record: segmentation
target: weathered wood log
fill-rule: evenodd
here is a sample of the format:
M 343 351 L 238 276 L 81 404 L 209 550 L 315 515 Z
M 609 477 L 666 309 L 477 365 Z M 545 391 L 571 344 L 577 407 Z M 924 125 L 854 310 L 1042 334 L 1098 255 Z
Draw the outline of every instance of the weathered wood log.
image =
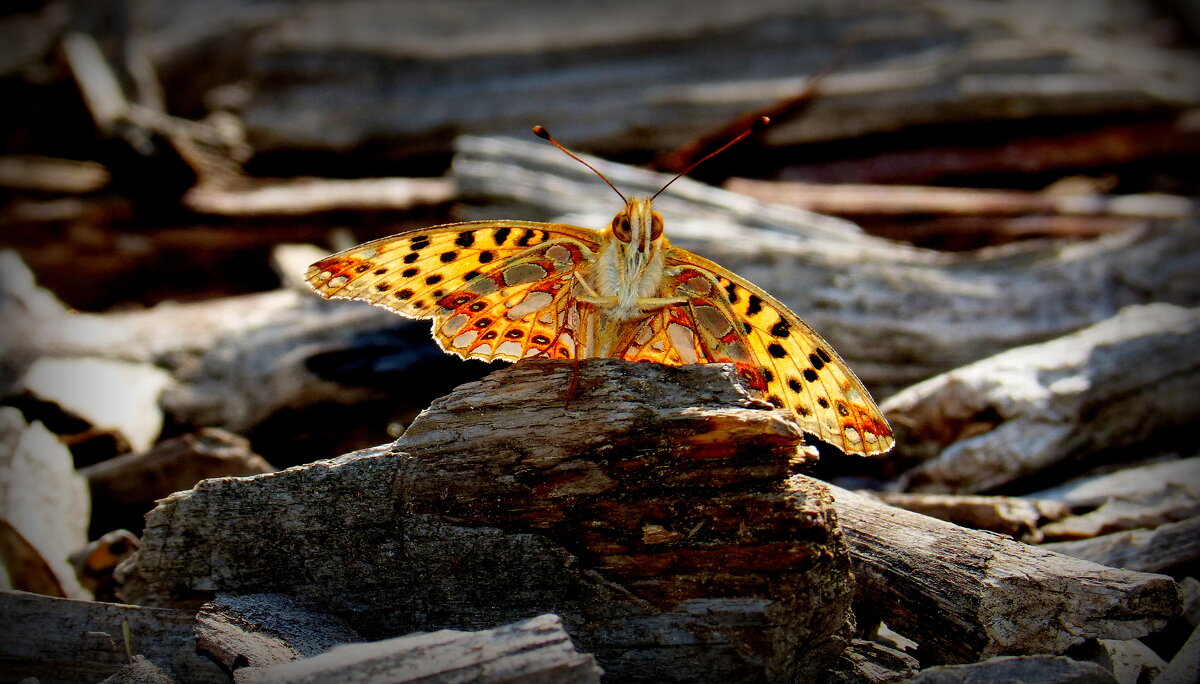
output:
M 1144 572 L 1164 572 L 1200 559 L 1200 517 L 1193 517 L 1182 521 L 1164 524 L 1153 529 L 1138 529 L 1119 532 L 1081 540 L 1049 543 L 1039 547 L 1109 566 Z
M 86 482 L 75 472 L 70 453 L 41 423 L 28 424 L 17 409 L 0 406 L 0 518 L 5 524 L 4 534 L 0 536 L 0 558 L 5 564 L 1 587 L 51 591 L 69 598 L 90 598 L 90 594 L 79 583 L 68 560 L 69 554 L 86 545 L 89 506 Z
M 364 641 L 363 637 L 341 619 L 317 609 L 313 605 L 278 594 L 252 594 L 239 596 L 223 596 L 202 606 L 196 618 L 197 647 L 213 657 L 241 680 L 241 668 L 262 668 L 318 655 L 339 644 Z
M 1044 519 L 1055 520 L 1069 516 L 1070 509 L 1061 503 L 1026 498 L 995 496 L 945 495 L 939 494 L 892 492 L 868 492 L 873 496 L 890 505 L 970 528 L 992 531 L 1033 542 L 1042 541 L 1042 534 L 1038 527 Z
M 1079 332 L 1043 344 L 1015 349 L 922 382 L 883 402 L 882 409 L 892 422 L 906 427 L 898 439 L 905 455 L 929 458 L 904 474 L 903 489 L 939 492 L 981 492 L 1012 483 L 1047 468 L 1085 459 L 1096 452 L 1112 452 L 1189 425 L 1200 418 L 1200 404 L 1191 400 L 1200 390 L 1200 309 L 1184 309 L 1166 304 L 1127 308 L 1114 317 Z
M 792 680 L 831 665 L 844 645 L 841 630 L 851 595 L 848 557 L 824 485 L 794 473 L 815 455 L 792 421 L 740 388 L 729 365 L 671 367 L 606 360 L 573 363 L 531 361 L 496 372 L 434 403 L 391 449 L 383 447 L 263 476 L 209 480 L 166 499 L 150 515 L 137 561 L 125 567 L 125 597 L 154 605 L 192 605 L 216 593 L 283 592 L 318 603 L 372 640 L 436 628 L 479 629 L 528 617 L 531 611 L 553 611 L 561 615 L 572 638 L 612 676 L 674 681 L 699 678 Z
M 143 656 L 160 669 L 183 682 L 227 684 L 230 678 L 216 663 L 196 652 L 193 632 L 194 612 L 168 609 L 54 598 L 25 593 L 0 591 L 0 615 L 4 616 L 7 636 L 0 641 L 0 668 L 8 680 L 16 681 L 24 677 L 35 677 L 44 684 L 72 684 L 83 681 L 97 681 L 122 669 L 133 656 Z
M 965 682 L 1035 682 L 1042 684 L 1118 684 L 1112 673 L 1095 663 L 1079 661 L 1063 656 L 1030 655 L 1026 656 L 999 656 L 978 663 L 937 666 L 920 671 L 915 677 L 907 680 L 906 684 L 959 684 Z
M 917 657 L 922 664 L 971 662 L 997 655 L 1022 654 L 1059 654 L 1088 638 L 1128 639 L 1143 636 L 1163 627 L 1180 609 L 1179 592 L 1170 577 L 1114 569 L 1047 551 L 991 533 L 974 531 L 882 503 L 871 497 L 832 486 L 838 514 L 850 544 L 858 590 L 855 609 L 863 619 L 869 611 L 893 629 L 918 643 Z
M 967 254 L 939 253 L 866 236 L 850 222 L 766 203 L 682 179 L 655 201 L 672 243 L 699 253 L 765 288 L 814 326 L 845 358 L 878 398 L 912 383 L 1006 350 L 1058 337 L 1109 318 L 1125 305 L 1155 302 L 1200 306 L 1190 275 L 1200 270 L 1200 253 L 1188 221 L 1102 237 L 1084 244 L 1038 242 Z M 463 213 L 466 218 L 514 218 L 564 221 L 590 227 L 606 226 L 619 206 L 611 191 L 582 166 L 544 143 L 466 136 L 458 140 L 453 172 L 463 195 L 483 203 Z M 670 177 L 588 157 L 626 194 L 649 195 Z
M 263 668 L 251 667 L 236 671 L 237 684 L 317 684 L 334 681 L 352 684 L 403 684 L 439 681 L 527 684 L 552 681 L 566 684 L 598 682 L 602 672 L 591 655 L 578 653 L 556 615 L 542 615 L 527 620 L 479 632 L 444 631 L 399 637 L 371 643 L 338 646 L 326 653 L 309 658 Z
M 379 150 L 380 154 L 444 152 L 456 132 L 513 134 L 541 121 L 577 147 L 613 151 L 676 148 L 746 112 L 764 109 L 801 93 L 811 75 L 828 67 L 835 44 L 846 45 L 839 68 L 822 82 L 817 100 L 800 116 L 768 133 L 771 145 L 842 139 L 915 126 L 970 121 L 1120 112 L 1196 102 L 1194 56 L 1166 49 L 1149 37 L 1117 46 L 1112 38 L 1154 23 L 1139 4 L 1118 13 L 1107 5 L 1084 5 L 1085 21 L 1069 22 L 1036 11 L 945 2 L 887 2 L 854 7 L 807 2 L 711 3 L 704 15 L 692 14 L 688 2 L 622 3 L 619 8 L 530 2 L 516 8 L 496 0 L 452 17 L 436 6 L 363 2 L 313 3 L 300 13 L 242 3 L 199 3 L 188 13 L 155 1 L 141 8 L 156 65 L 178 99 L 198 104 L 217 78 L 248 81 L 255 94 L 245 105 L 249 135 L 259 149 Z M 226 68 L 193 84 L 198 54 Z M 470 74 L 470 106 L 464 106 L 462 74 Z M 1045 25 L 1055 26 L 1055 41 L 1045 41 Z M 453 32 L 430 30 L 453 21 Z

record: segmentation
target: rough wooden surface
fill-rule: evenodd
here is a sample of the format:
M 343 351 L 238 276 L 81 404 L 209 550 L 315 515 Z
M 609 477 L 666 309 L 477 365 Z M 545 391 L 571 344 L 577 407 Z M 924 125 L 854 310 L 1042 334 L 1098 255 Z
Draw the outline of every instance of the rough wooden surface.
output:
M 996 496 L 949 495 L 937 494 L 897 492 L 870 492 L 873 496 L 890 505 L 970 528 L 993 531 L 1027 541 L 1040 542 L 1043 536 L 1039 527 L 1043 520 L 1054 520 L 1068 516 L 1071 510 L 1061 503 L 1027 498 Z
M 982 492 L 1010 483 L 1053 466 L 1086 459 L 1090 455 L 1118 450 L 1193 424 L 1200 416 L 1200 404 L 1190 400 L 1200 387 L 1200 309 L 1186 309 L 1163 304 L 1127 308 L 1116 316 L 1077 333 L 1034 346 L 1015 349 L 917 384 L 884 401 L 881 408 L 893 423 L 910 428 L 898 435 L 904 455 L 929 459 L 905 473 L 903 488 L 937 492 Z
M 884 504 L 868 496 L 833 487 L 836 505 L 851 548 L 858 591 L 856 611 L 868 610 L 894 630 L 919 643 L 917 657 L 924 664 L 973 662 L 995 655 L 1061 653 L 1088 638 L 1130 639 L 1145 635 L 1163 627 L 1181 609 L 1178 589 L 1170 577 L 1114 569 L 1035 548 L 992 533 L 975 531 Z
M 851 594 L 849 561 L 824 485 L 794 473 L 813 456 L 786 415 L 747 395 L 724 364 L 679 368 L 594 359 L 580 364 L 533 361 L 499 371 L 434 403 L 392 449 L 382 448 L 252 478 L 210 480 L 166 499 L 148 517 L 142 548 L 125 573 L 127 598 L 156 605 L 193 605 L 214 593 L 284 592 L 319 603 L 371 639 L 442 627 L 486 628 L 550 610 L 562 616 L 574 640 L 614 677 L 640 676 L 666 682 L 704 677 L 791 679 L 833 662 L 845 644 L 840 636 Z M 576 392 L 567 397 L 576 370 Z
M 196 617 L 195 631 L 198 648 L 210 655 L 238 677 L 240 668 L 263 668 L 321 654 L 338 644 L 364 641 L 363 637 L 343 621 L 307 603 L 280 594 L 248 594 L 239 596 L 222 596 L 202 606 Z
M 309 658 L 267 667 L 252 667 L 237 671 L 235 681 L 239 684 L 317 684 L 334 681 L 352 684 L 412 684 L 443 681 L 476 682 L 483 684 L 535 684 L 543 682 L 560 682 L 564 684 L 599 683 L 602 672 L 591 655 L 578 653 L 556 615 L 542 615 L 527 620 L 479 632 L 447 630 L 400 637 L 370 643 L 338 646 L 326 653 Z
M 0 592 L 0 615 L 4 616 L 7 637 L 0 641 L 0 670 L 7 681 L 16 681 L 24 677 L 35 677 L 43 684 L 75 684 L 82 681 L 98 681 L 129 664 L 129 654 L 142 656 L 180 681 L 201 683 L 226 684 L 230 678 L 216 663 L 197 653 L 193 634 L 194 612 L 188 611 L 53 598 L 17 592 Z M 129 643 L 125 641 L 124 630 L 128 625 Z
M 1050 543 L 1040 546 L 1046 549 L 1109 566 L 1145 572 L 1164 572 L 1200 560 L 1200 515 L 1177 522 L 1163 524 L 1149 529 L 1134 529 L 1081 540 Z

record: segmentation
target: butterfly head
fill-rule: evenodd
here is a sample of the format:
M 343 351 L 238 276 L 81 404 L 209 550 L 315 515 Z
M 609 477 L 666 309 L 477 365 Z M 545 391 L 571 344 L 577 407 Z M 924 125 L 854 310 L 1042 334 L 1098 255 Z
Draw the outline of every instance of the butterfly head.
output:
M 660 250 L 663 242 L 663 220 L 660 214 L 653 210 L 651 200 L 634 197 L 628 200 L 624 209 L 614 217 L 610 226 L 611 235 L 624 246 L 623 251 L 632 249 L 644 253 L 652 253 Z

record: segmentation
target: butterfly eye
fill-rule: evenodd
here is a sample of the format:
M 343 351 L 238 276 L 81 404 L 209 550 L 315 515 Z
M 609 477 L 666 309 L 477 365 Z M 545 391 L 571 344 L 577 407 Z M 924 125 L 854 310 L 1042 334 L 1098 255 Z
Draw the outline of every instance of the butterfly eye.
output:
M 612 224 L 612 230 L 616 237 L 623 242 L 629 243 L 632 238 L 632 234 L 629 217 L 627 213 L 622 212 L 614 217 Z
M 657 212 L 652 212 L 651 226 L 650 239 L 658 239 L 663 234 L 664 228 L 664 224 L 661 215 Z

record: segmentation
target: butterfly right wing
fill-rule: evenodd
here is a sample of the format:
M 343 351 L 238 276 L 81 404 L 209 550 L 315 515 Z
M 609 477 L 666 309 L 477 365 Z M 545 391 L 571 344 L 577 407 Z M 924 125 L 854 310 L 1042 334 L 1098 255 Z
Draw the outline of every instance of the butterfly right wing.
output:
M 625 358 L 679 363 L 732 362 L 742 377 L 770 403 L 791 410 L 801 428 L 849 454 L 876 455 L 889 451 L 894 444 L 893 433 L 869 393 L 833 348 L 812 328 L 767 292 L 724 268 L 686 250 L 672 247 L 667 257 L 667 274 L 661 296 L 682 298 L 686 302 L 665 307 L 644 325 L 657 334 L 639 333 L 653 342 L 649 346 L 639 344 L 639 337 L 632 338 Z M 668 344 L 672 350 L 655 358 L 654 341 Z

